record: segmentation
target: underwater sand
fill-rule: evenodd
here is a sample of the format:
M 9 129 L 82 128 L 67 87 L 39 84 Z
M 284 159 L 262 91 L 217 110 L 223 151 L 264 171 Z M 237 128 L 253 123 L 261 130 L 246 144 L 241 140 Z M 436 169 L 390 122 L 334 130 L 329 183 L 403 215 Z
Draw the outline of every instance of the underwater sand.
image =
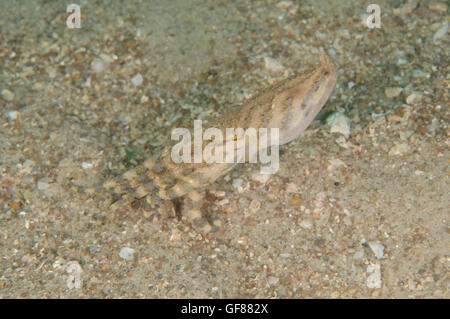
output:
M 107 6 L 101 1 L 79 1 L 82 15 L 81 29 L 67 29 L 65 1 L 0 1 L 0 298 L 405 298 L 449 298 L 449 76 L 448 9 L 444 2 L 412 1 L 377 1 L 381 8 L 381 28 L 369 29 L 362 19 L 367 9 L 360 1 L 197 1 L 191 0 L 123 1 Z M 259 175 L 259 164 L 244 164 L 219 180 L 211 189 L 218 197 L 210 207 L 225 224 L 218 233 L 203 236 L 182 221 L 172 220 L 151 222 L 145 215 L 130 208 L 114 215 L 97 209 L 94 201 L 77 191 L 100 182 L 113 172 L 122 172 L 161 150 L 168 142 L 171 129 L 226 112 L 231 105 L 239 104 L 263 87 L 284 78 L 318 54 L 321 49 L 334 59 L 341 72 L 334 92 L 316 120 L 302 137 L 281 148 L 280 170 L 266 181 Z M 350 137 L 331 132 L 325 120 L 332 112 L 340 112 L 350 119 Z

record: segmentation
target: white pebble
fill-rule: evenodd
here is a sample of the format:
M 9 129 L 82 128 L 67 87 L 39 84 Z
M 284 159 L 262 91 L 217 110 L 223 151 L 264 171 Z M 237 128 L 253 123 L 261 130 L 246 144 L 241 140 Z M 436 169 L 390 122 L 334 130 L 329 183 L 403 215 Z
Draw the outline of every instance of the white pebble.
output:
M 15 96 L 13 92 L 7 89 L 3 89 L 1 92 L 1 94 L 4 100 L 8 101 L 9 102 L 13 100 Z
M 216 203 L 220 206 L 223 206 L 229 203 L 229 200 L 226 198 L 223 199 Z
M 350 121 L 348 117 L 343 114 L 339 112 L 334 112 L 327 117 L 326 121 L 327 123 L 330 127 L 330 132 L 333 133 L 339 133 L 343 135 L 347 138 L 349 137 L 350 133 Z
M 37 187 L 39 190 L 43 190 L 48 188 L 50 186 L 50 182 L 49 184 L 50 179 L 48 178 L 44 178 L 40 180 L 37 183 Z
M 308 219 L 306 219 L 300 222 L 300 226 L 305 229 L 309 229 L 308 230 L 312 228 L 313 226 L 312 220 Z
M 284 71 L 284 67 L 281 64 L 281 63 L 274 59 L 269 57 L 264 57 L 265 68 L 270 72 L 275 73 Z
M 141 74 L 139 73 L 137 73 L 131 80 L 132 84 L 136 86 L 140 86 L 143 82 L 143 78 Z
M 265 174 L 255 173 L 251 175 L 251 179 L 262 184 L 266 184 L 268 180 L 269 180 L 272 175 L 270 174 Z
M 278 285 L 279 281 L 279 278 L 278 277 L 270 276 L 268 279 L 268 283 L 270 286 L 274 286 Z
M 242 188 L 243 183 L 243 180 L 239 178 L 238 179 L 234 179 L 232 183 L 232 186 L 239 192 L 237 193 L 242 193 L 243 191 L 243 186 Z
M 341 167 L 347 167 L 347 165 L 342 160 L 338 159 L 330 159 L 329 161 L 330 165 L 327 167 L 327 171 L 333 171 Z
M 92 163 L 82 162 L 82 163 L 81 165 L 83 169 L 89 169 L 93 168 L 93 164 Z
M 394 8 L 393 10 L 393 14 L 396 15 L 406 15 L 411 13 L 417 6 L 419 1 L 417 0 L 410 0 L 398 8 Z
M 91 63 L 91 67 L 94 72 L 97 73 L 101 73 L 107 69 L 109 65 L 109 63 L 101 59 L 97 58 L 95 58 Z
M 390 98 L 396 97 L 399 96 L 402 90 L 402 88 L 400 87 L 387 87 L 389 88 L 385 88 L 385 95 Z
M 399 65 L 404 65 L 409 63 L 409 62 L 406 58 L 398 57 L 396 60 L 396 64 Z
M 27 159 L 22 165 L 22 171 L 29 174 L 32 172 L 34 165 L 35 167 L 35 162 L 33 160 Z
M 125 247 L 121 249 L 119 253 L 119 257 L 126 260 L 132 260 L 134 257 L 135 250 L 131 248 L 127 247 Z
M 8 112 L 8 118 L 12 121 L 16 120 L 19 114 L 19 112 L 15 111 L 12 111 Z
M 400 156 L 408 152 L 409 151 L 409 147 L 407 144 L 403 143 L 401 144 L 397 144 L 393 147 L 391 149 L 388 154 L 390 157 L 395 156 Z
M 413 92 L 413 93 L 409 95 L 406 99 L 406 103 L 408 104 L 412 104 L 418 102 L 422 99 L 422 95 L 418 92 Z
M 112 55 L 108 55 L 104 53 L 101 53 L 99 56 L 101 60 L 105 61 L 107 63 L 111 63 L 115 61 L 113 60 L 117 60 L 117 56 L 113 54 Z
M 416 69 L 412 71 L 412 76 L 416 78 L 430 78 L 430 74 L 419 69 Z
M 300 192 L 298 190 L 298 186 L 294 183 L 288 183 L 286 188 L 286 192 L 289 193 L 296 193 Z
M 289 1 L 282 1 L 278 3 L 277 3 L 276 7 L 281 9 L 285 9 L 292 8 L 294 6 L 293 2 Z
M 368 244 L 370 248 L 375 255 L 377 259 L 382 259 L 384 254 L 384 247 L 381 243 L 377 241 L 378 242 L 369 242 L 369 244 Z
M 367 276 L 366 283 L 367 287 L 372 289 L 377 288 L 381 288 L 381 268 L 379 264 L 369 264 L 367 267 Z
M 341 135 L 342 136 L 340 136 L 335 140 L 337 144 L 341 147 L 345 149 L 348 149 L 349 148 L 349 144 L 347 142 L 345 137 Z
M 238 187 L 242 187 L 243 181 L 242 179 L 238 178 L 236 179 L 234 179 L 232 183 L 233 187 L 238 188 Z
M 439 28 L 436 32 L 433 37 L 433 41 L 434 43 L 438 42 L 446 36 L 448 31 L 448 27 L 449 23 L 447 22 L 445 23 L 444 23 L 442 27 Z

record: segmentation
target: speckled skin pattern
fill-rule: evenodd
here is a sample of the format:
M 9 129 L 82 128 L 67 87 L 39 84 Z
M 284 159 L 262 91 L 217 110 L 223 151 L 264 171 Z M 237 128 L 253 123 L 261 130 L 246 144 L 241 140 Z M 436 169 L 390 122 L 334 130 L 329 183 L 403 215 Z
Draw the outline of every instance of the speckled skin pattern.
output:
M 203 214 L 201 210 L 203 197 L 201 192 L 218 178 L 231 170 L 238 163 L 175 163 L 171 157 L 171 147 L 167 147 L 158 159 L 151 157 L 137 167 L 130 170 L 121 175 L 109 179 L 100 186 L 89 189 L 87 193 L 94 194 L 100 208 L 107 210 L 126 204 L 135 209 L 142 209 L 151 213 L 151 218 L 159 218 L 164 215 L 175 215 L 174 199 L 184 196 L 183 215 L 202 233 L 215 232 L 220 226 L 220 221 Z M 320 63 L 313 69 L 285 80 L 272 87 L 264 90 L 237 108 L 233 109 L 227 114 L 211 122 L 207 127 L 215 127 L 221 130 L 225 136 L 225 128 L 279 128 L 279 144 L 284 144 L 298 137 L 308 126 L 326 102 L 336 84 L 338 71 L 329 57 L 322 54 L 320 58 Z M 223 143 L 234 143 L 235 139 L 224 139 Z

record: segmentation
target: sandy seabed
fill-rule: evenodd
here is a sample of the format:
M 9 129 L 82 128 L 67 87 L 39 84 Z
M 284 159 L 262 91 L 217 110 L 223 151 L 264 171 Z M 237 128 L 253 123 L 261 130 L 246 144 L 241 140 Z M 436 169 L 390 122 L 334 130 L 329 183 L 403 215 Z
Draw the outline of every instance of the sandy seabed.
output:
M 381 10 L 381 28 L 369 29 L 364 21 L 368 15 L 362 1 L 230 1 L 222 0 L 124 1 L 105 6 L 102 1 L 81 1 L 81 29 L 68 29 L 65 1 L 0 1 L 0 298 L 140 298 L 448 298 L 449 238 L 449 75 L 448 9 L 444 2 L 412 1 L 377 1 Z M 170 129 L 226 112 L 265 86 L 285 78 L 313 59 L 322 50 L 335 60 L 340 72 L 337 86 L 321 113 L 302 137 L 281 148 L 280 170 L 267 179 L 260 175 L 258 164 L 244 164 L 219 180 L 210 190 L 215 195 L 210 207 L 225 223 L 219 233 L 203 236 L 182 221 L 168 219 L 155 222 L 131 208 L 108 214 L 78 190 L 103 181 L 112 171 L 122 172 L 167 146 Z M 333 112 L 343 113 L 349 120 L 350 136 L 332 132 L 325 119 Z

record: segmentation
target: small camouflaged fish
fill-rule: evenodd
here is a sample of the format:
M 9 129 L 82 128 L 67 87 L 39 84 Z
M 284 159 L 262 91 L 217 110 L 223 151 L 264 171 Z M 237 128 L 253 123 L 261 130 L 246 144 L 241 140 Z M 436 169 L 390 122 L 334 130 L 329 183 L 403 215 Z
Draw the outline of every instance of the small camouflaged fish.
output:
M 228 172 L 239 162 L 231 163 L 175 163 L 171 155 L 171 147 L 167 147 L 158 159 L 151 157 L 137 167 L 130 170 L 121 175 L 109 179 L 100 186 L 88 189 L 88 193 L 94 195 L 98 203 L 99 208 L 107 210 L 114 209 L 123 205 L 128 205 L 136 209 L 141 209 L 151 212 L 151 216 L 159 218 L 164 215 L 175 216 L 174 200 L 183 197 L 183 215 L 203 233 L 214 232 L 220 227 L 220 221 L 203 214 L 201 210 L 203 197 L 200 191 L 206 189 L 209 185 Z M 312 70 L 289 78 L 261 92 L 240 106 L 232 109 L 225 115 L 211 122 L 208 126 L 217 128 L 225 134 L 227 128 L 243 128 L 268 129 L 277 128 L 279 133 L 279 144 L 285 144 L 296 138 L 307 128 L 326 102 L 332 92 L 337 80 L 338 71 L 329 57 L 323 54 L 320 57 L 320 64 Z M 236 138 L 227 136 L 222 145 L 226 147 L 228 143 L 233 143 L 230 149 L 236 150 Z M 247 162 L 252 154 L 247 153 L 245 158 L 242 162 Z

